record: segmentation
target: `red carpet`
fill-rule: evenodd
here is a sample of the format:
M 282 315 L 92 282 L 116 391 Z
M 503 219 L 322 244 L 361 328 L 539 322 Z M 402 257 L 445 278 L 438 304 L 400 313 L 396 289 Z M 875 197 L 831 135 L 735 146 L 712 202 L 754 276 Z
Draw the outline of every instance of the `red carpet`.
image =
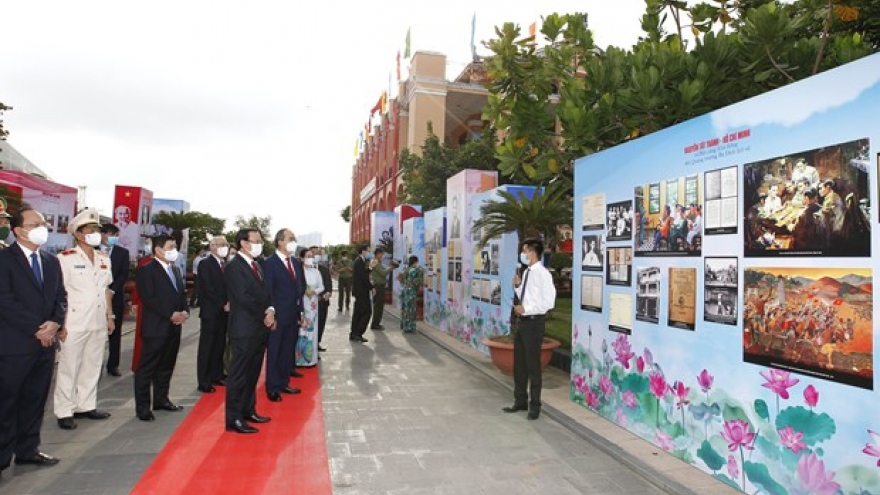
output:
M 274 403 L 267 400 L 262 377 L 257 392 L 257 411 L 262 415 L 272 417 L 272 422 L 255 426 L 261 431 L 257 434 L 247 435 L 225 432 L 225 388 L 219 386 L 216 394 L 204 394 L 141 478 L 131 493 L 139 495 L 154 494 L 289 494 L 318 495 L 333 494 L 328 464 L 318 368 L 300 369 L 306 377 L 291 380 L 291 385 L 303 389 L 300 395 L 283 395 L 283 402 Z

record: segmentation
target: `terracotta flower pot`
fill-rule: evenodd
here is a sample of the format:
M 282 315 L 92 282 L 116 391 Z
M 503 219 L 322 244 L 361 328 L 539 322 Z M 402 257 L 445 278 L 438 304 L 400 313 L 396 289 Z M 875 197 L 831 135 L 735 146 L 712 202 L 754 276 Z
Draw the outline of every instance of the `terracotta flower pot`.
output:
M 513 341 L 511 336 L 499 336 L 501 337 L 485 338 L 480 341 L 489 348 L 491 358 L 494 365 L 503 373 L 507 375 L 512 375 L 514 363 Z M 557 340 L 545 337 L 542 344 L 541 351 L 541 370 L 545 369 L 552 357 L 552 351 L 556 348 L 560 347 L 561 343 Z

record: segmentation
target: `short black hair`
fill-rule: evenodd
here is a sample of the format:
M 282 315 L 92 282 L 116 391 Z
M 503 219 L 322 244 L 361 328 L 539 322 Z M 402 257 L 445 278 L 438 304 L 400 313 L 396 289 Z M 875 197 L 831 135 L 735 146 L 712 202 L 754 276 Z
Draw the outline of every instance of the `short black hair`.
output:
M 358 254 L 361 254 L 369 250 L 369 246 L 365 244 L 358 247 Z
M 379 256 L 377 255 L 384 254 L 384 249 L 380 247 L 377 247 L 374 251 L 374 255 Z
M 252 232 L 260 233 L 259 229 L 249 227 L 245 228 L 241 228 L 236 234 L 235 239 L 235 246 L 237 250 L 241 250 L 241 243 L 244 241 L 248 241 L 249 237 Z
M 121 231 L 120 230 L 117 226 L 111 223 L 105 223 L 101 225 L 101 233 L 104 234 L 117 234 Z
M 308 248 L 301 248 L 298 253 L 298 257 L 302 259 L 303 258 L 304 258 L 306 252 L 310 251 L 310 249 Z
M 419 260 L 418 256 L 412 255 L 414 256 L 410 256 L 408 260 L 409 262 L 409 266 L 411 266 L 419 262 Z
M 23 203 L 20 208 L 12 211 L 11 216 L 10 223 L 10 227 L 13 231 L 17 227 L 22 227 L 24 222 L 23 214 L 28 211 L 34 211 L 34 208 L 27 203 Z
M 543 242 L 539 239 L 534 238 L 530 238 L 523 241 L 523 246 L 528 248 L 529 250 L 533 252 L 539 257 L 543 254 L 544 246 Z
M 155 254 L 156 249 L 161 247 L 163 250 L 165 245 L 168 241 L 175 241 L 171 236 L 162 234 L 155 236 L 151 237 L 152 254 L 156 255 Z

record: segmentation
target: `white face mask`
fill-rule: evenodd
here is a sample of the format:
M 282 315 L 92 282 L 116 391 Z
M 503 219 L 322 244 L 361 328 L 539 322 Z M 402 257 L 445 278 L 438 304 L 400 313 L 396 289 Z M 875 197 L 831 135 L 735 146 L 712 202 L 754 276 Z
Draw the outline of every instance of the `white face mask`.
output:
M 170 263 L 173 263 L 177 261 L 179 256 L 179 252 L 175 249 L 165 250 L 165 260 Z
M 261 255 L 263 251 L 263 245 L 259 243 L 251 243 L 250 249 L 250 253 L 251 257 L 255 258 Z
M 292 256 L 295 256 L 296 254 L 297 249 L 298 245 L 296 241 L 291 241 L 286 244 L 286 249 L 288 253 Z
M 43 226 L 39 226 L 31 230 L 27 233 L 28 239 L 34 244 L 38 246 L 45 244 L 48 240 L 48 231 L 47 227 Z
M 305 266 L 309 267 L 313 267 L 315 264 L 315 259 L 313 258 L 304 258 L 304 262 Z
M 222 258 L 224 258 L 228 255 L 229 251 L 229 250 L 228 246 L 222 246 L 217 248 L 217 255 Z
M 96 247 L 100 245 L 102 240 L 101 232 L 93 232 L 85 235 L 84 238 L 85 242 L 92 247 Z

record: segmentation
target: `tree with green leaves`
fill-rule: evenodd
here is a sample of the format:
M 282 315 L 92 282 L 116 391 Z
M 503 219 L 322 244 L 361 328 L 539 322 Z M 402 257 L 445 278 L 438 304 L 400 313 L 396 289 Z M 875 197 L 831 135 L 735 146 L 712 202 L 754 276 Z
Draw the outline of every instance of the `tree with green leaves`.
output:
M 252 214 L 248 218 L 241 215 L 237 216 L 234 222 L 236 230 L 244 228 L 255 228 L 259 230 L 263 239 L 264 249 L 264 253 L 274 251 L 274 233 L 270 232 L 271 226 L 271 216 L 260 217 Z M 227 239 L 231 239 L 230 242 L 234 246 L 235 231 L 227 235 Z
M 428 135 L 423 146 L 421 156 L 406 149 L 402 150 L 399 157 L 399 167 L 404 185 L 404 193 L 399 202 L 423 206 L 424 212 L 446 205 L 446 180 L 464 169 L 493 170 L 497 168 L 494 147 L 494 132 L 488 131 L 484 132 L 479 139 L 469 141 L 456 148 L 442 142 L 434 132 L 429 122 Z
M 351 205 L 347 205 L 344 209 L 340 211 L 340 215 L 343 220 L 347 223 L 351 222 L 350 221 L 351 215 Z
M 548 247 L 554 247 L 558 241 L 559 227 L 572 224 L 572 203 L 565 185 L 559 181 L 545 188 L 538 188 L 530 197 L 520 190 L 516 195 L 506 191 L 498 191 L 499 199 L 488 201 L 479 208 L 481 216 L 474 222 L 472 233 L 481 233 L 478 249 L 482 249 L 490 240 L 512 232 L 517 233 L 519 242 L 529 238 L 541 238 Z
M 195 211 L 189 212 L 160 212 L 153 216 L 153 223 L 172 229 L 172 236 L 180 245 L 182 238 L 182 232 L 189 228 L 189 256 L 196 254 L 201 246 L 207 244 L 210 236 L 217 235 L 222 235 L 225 225 L 225 219 L 217 218 L 209 214 Z
M 4 141 L 9 134 L 8 130 L 4 128 L 3 121 L 3 115 L 5 111 L 12 110 L 13 108 L 4 104 L 0 101 L 0 141 Z

